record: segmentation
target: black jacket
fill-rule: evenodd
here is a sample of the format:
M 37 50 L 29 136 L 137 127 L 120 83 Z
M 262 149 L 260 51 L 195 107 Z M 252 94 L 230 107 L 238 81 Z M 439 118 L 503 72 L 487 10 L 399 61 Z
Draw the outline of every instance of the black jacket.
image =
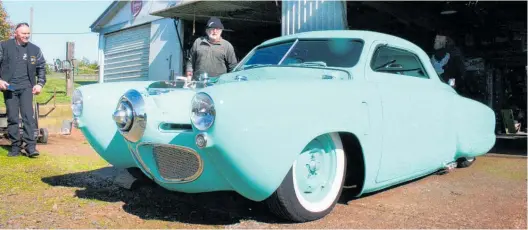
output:
M 46 82 L 46 69 L 45 67 L 46 63 L 43 55 L 39 47 L 35 45 L 28 41 L 27 47 L 28 57 L 28 73 L 32 86 L 38 84 L 43 87 Z M 16 41 L 12 39 L 1 42 L 0 51 L 0 79 L 1 79 L 7 82 L 12 78 L 15 72 L 16 68 L 16 57 L 17 53 L 16 46 Z

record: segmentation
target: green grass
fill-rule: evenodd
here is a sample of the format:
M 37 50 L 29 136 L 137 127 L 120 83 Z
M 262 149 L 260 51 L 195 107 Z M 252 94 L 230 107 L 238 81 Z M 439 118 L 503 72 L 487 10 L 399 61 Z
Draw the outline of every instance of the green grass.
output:
M 21 215 L 42 220 L 37 213 L 44 213 L 48 216 L 51 211 L 63 219 L 69 219 L 68 217 L 73 211 L 88 205 L 103 205 L 107 202 L 95 199 L 86 199 L 75 196 L 75 190 L 82 188 L 83 184 L 91 183 L 91 176 L 82 172 L 88 172 L 110 166 L 108 163 L 101 158 L 96 158 L 92 156 L 70 155 L 65 155 L 61 156 L 48 154 L 44 152 L 37 158 L 31 159 L 25 156 L 13 157 L 7 157 L 7 150 L 0 147 L 0 198 L 4 198 L 0 203 L 0 226 L 8 221 L 11 217 Z M 30 224 L 36 224 L 32 219 Z M 78 173 L 80 173 L 79 176 L 72 176 Z M 95 181 L 92 183 L 99 183 L 99 181 Z
M 64 74 L 58 73 L 52 73 L 47 75 L 47 82 L 41 93 L 35 98 L 38 103 L 44 103 L 48 100 L 53 96 L 54 92 L 56 92 L 56 97 L 55 99 L 57 104 L 71 103 L 71 97 L 66 96 L 66 82 L 64 78 Z M 83 85 L 95 83 L 98 81 L 86 80 L 75 80 L 74 87 L 76 88 Z M 3 94 L 0 94 L 0 108 L 5 108 L 5 106 Z M 49 102 L 49 103 L 53 103 L 53 100 Z
M 0 164 L 2 167 L 0 171 L 0 194 L 11 194 L 26 191 L 37 191 L 51 187 L 51 185 L 45 183 L 40 179 L 44 178 L 71 173 L 94 170 L 107 166 L 109 164 L 101 158 L 96 158 L 88 156 L 54 156 L 43 153 L 38 158 L 32 159 L 23 156 L 15 157 L 7 157 L 7 150 L 0 148 Z

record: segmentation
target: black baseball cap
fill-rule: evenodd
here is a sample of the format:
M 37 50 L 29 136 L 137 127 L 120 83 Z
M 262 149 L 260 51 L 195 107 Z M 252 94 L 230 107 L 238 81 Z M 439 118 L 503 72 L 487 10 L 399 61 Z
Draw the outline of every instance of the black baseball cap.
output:
M 206 26 L 207 28 L 211 28 L 224 29 L 224 27 L 219 18 L 215 17 L 211 17 L 208 21 Z

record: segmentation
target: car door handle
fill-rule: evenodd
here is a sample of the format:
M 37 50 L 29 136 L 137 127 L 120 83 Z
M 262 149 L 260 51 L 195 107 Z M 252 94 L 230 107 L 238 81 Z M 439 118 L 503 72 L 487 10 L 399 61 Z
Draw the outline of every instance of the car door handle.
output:
M 363 124 L 365 125 L 364 130 L 364 135 L 368 135 L 370 128 L 370 116 L 369 112 L 368 103 L 364 101 L 363 101 L 361 105 L 361 110 L 363 111 L 365 123 Z

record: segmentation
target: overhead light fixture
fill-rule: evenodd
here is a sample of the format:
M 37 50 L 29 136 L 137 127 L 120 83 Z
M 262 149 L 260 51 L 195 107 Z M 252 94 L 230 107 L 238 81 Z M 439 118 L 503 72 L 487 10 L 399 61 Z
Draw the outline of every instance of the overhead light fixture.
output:
M 445 6 L 444 6 L 442 11 L 439 13 L 443 15 L 448 15 L 457 13 L 457 10 L 456 10 L 449 5 L 449 2 L 446 2 Z
M 440 13 L 443 15 L 447 15 L 457 13 L 457 11 L 455 10 L 444 10 Z

